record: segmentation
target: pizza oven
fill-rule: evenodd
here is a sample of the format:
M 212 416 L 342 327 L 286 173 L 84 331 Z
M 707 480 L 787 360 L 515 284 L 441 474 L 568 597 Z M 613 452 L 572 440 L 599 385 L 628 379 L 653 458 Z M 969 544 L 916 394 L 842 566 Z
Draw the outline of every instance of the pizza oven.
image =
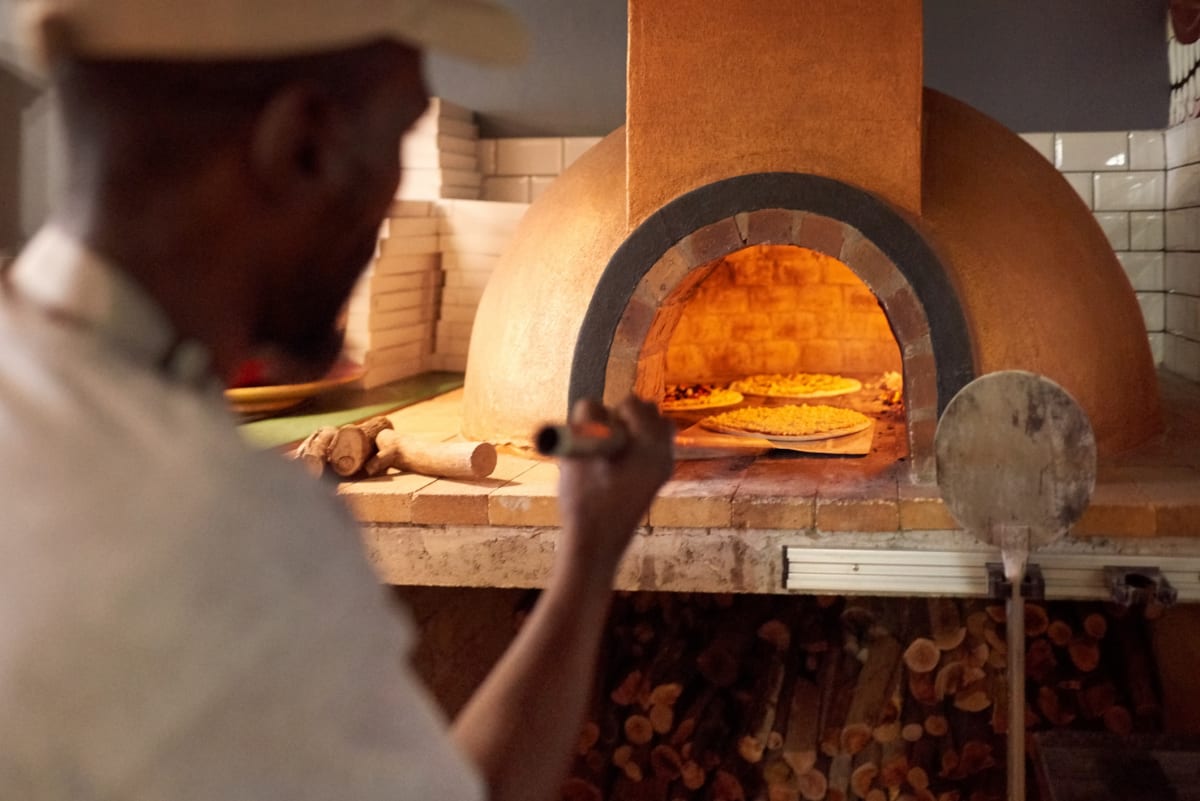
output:
M 471 438 L 524 442 L 543 421 L 563 418 L 574 398 L 592 395 L 613 403 L 630 392 L 656 400 L 667 384 L 733 377 L 738 373 L 808 370 L 868 375 L 903 374 L 903 431 L 910 481 L 925 484 L 934 480 L 933 435 L 940 412 L 959 388 L 981 373 L 1020 368 L 1048 376 L 1071 392 L 1091 418 L 1102 456 L 1133 447 L 1160 430 L 1154 368 L 1135 294 L 1098 225 L 1075 192 L 1050 163 L 1009 130 L 965 104 L 922 86 L 922 3 L 911 0 L 865 6 L 855 0 L 803 4 L 777 0 L 727 2 L 630 0 L 626 122 L 571 166 L 530 208 L 486 290 L 473 328 L 464 393 L 464 433 Z

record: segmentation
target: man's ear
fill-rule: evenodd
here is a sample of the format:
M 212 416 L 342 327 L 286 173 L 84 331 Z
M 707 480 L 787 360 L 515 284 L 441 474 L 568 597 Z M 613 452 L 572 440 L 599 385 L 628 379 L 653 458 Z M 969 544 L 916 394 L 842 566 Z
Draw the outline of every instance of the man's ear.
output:
M 272 200 L 287 202 L 337 191 L 347 178 L 347 124 L 327 94 L 310 84 L 296 84 L 283 88 L 274 94 L 255 119 L 250 142 L 250 165 L 259 184 Z

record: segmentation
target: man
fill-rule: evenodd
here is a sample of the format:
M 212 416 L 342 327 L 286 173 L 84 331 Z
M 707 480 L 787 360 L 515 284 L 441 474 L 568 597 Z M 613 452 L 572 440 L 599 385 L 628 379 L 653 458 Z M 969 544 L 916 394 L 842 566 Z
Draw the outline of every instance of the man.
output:
M 224 408 L 220 388 L 246 360 L 266 356 L 292 379 L 321 373 L 338 351 L 335 317 L 366 260 L 398 179 L 398 138 L 426 107 L 419 52 L 426 46 L 492 61 L 510 60 L 520 51 L 519 30 L 507 14 L 473 0 L 214 0 L 177 4 L 151 0 L 7 0 L 20 14 L 26 43 L 60 96 L 69 150 L 67 198 L 5 276 L 0 301 L 0 737 L 0 797 L 25 799 L 480 799 L 535 801 L 554 797 L 580 724 L 614 571 L 640 516 L 671 469 L 670 428 L 650 406 L 631 399 L 611 413 L 630 430 L 630 444 L 619 457 L 565 460 L 560 491 L 564 522 L 557 561 L 542 598 L 512 646 L 449 731 L 401 658 L 411 636 L 407 621 L 395 617 L 364 561 L 352 522 L 330 493 L 277 456 L 245 451 Z M 607 421 L 610 412 L 587 402 L 572 411 L 578 421 Z

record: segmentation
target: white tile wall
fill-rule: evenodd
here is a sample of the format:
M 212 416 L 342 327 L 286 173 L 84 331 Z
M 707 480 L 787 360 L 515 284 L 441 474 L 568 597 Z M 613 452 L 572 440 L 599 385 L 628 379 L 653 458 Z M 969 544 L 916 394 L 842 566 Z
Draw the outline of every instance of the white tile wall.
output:
M 1160 210 L 1164 208 L 1164 174 L 1159 171 L 1140 171 L 1136 172 L 1097 172 L 1094 176 L 1094 208 L 1099 211 L 1112 210 Z
M 1200 252 L 1166 252 L 1165 257 L 1165 286 L 1172 291 L 1185 293 L 1191 295 L 1200 296 Z
M 568 167 L 586 151 L 601 141 L 601 137 L 569 137 L 562 140 L 563 146 L 563 168 Z
M 1164 237 L 1165 257 L 1164 262 L 1165 312 L 1164 367 L 1194 380 L 1200 380 L 1200 119 L 1193 119 L 1165 131 L 1166 192 Z
M 1165 295 L 1161 292 L 1138 292 L 1137 297 L 1148 332 L 1162 331 L 1164 327 L 1165 315 Z
M 1025 141 L 1045 158 L 1053 163 L 1055 160 L 1055 134 L 1051 133 L 1023 133 L 1019 135 Z
M 1163 131 L 1133 131 L 1128 134 L 1129 140 L 1130 169 L 1135 171 L 1156 170 L 1161 170 L 1165 168 L 1165 158 L 1164 135 Z
M 1162 251 L 1165 245 L 1164 230 L 1164 216 L 1162 212 L 1130 212 L 1130 249 L 1137 251 Z
M 1166 248 L 1170 251 L 1195 251 L 1200 250 L 1200 208 L 1190 208 L 1166 211 Z
M 1089 208 L 1094 208 L 1093 197 L 1094 175 L 1090 172 L 1084 172 L 1080 173 L 1062 173 L 1068 182 L 1077 192 Z
M 1200 119 L 1192 119 L 1180 125 L 1169 128 L 1164 132 L 1166 162 L 1166 167 L 1169 169 L 1200 161 Z
M 1094 216 L 1108 239 L 1112 248 L 1116 251 L 1130 250 L 1130 218 L 1128 212 L 1096 212 Z
M 1160 252 L 1122 252 L 1117 255 L 1134 289 L 1140 292 L 1162 292 L 1164 288 L 1164 254 Z
M 1095 133 L 1062 133 L 1057 135 L 1055 140 L 1054 163 L 1060 171 L 1123 171 L 1129 169 L 1129 137 L 1127 132 L 1097 132 Z
M 1166 209 L 1175 209 L 1200 205 L 1200 162 L 1172 169 L 1166 173 Z

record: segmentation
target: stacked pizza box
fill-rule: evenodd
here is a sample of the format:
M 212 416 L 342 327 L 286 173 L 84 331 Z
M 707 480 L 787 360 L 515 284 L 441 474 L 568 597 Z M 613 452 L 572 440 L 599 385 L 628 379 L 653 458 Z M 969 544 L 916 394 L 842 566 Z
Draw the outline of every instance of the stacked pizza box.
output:
M 362 382 L 364 388 L 370 388 L 418 374 L 430 369 L 434 330 L 441 280 L 439 262 L 438 221 L 432 201 L 394 201 L 381 229 L 375 255 L 353 291 L 347 307 L 344 354 L 363 365 L 366 372 Z
M 458 371 L 465 370 L 469 342 L 476 311 L 485 286 L 502 252 L 508 247 L 518 224 L 529 204 L 486 201 L 453 200 L 438 203 L 438 235 L 444 279 L 439 317 L 436 325 L 435 344 L 432 366 L 436 369 Z
M 399 199 L 476 199 L 480 197 L 482 178 L 478 161 L 479 132 L 470 110 L 440 98 L 432 98 L 428 109 L 406 134 L 401 143 L 401 178 L 397 193 Z

